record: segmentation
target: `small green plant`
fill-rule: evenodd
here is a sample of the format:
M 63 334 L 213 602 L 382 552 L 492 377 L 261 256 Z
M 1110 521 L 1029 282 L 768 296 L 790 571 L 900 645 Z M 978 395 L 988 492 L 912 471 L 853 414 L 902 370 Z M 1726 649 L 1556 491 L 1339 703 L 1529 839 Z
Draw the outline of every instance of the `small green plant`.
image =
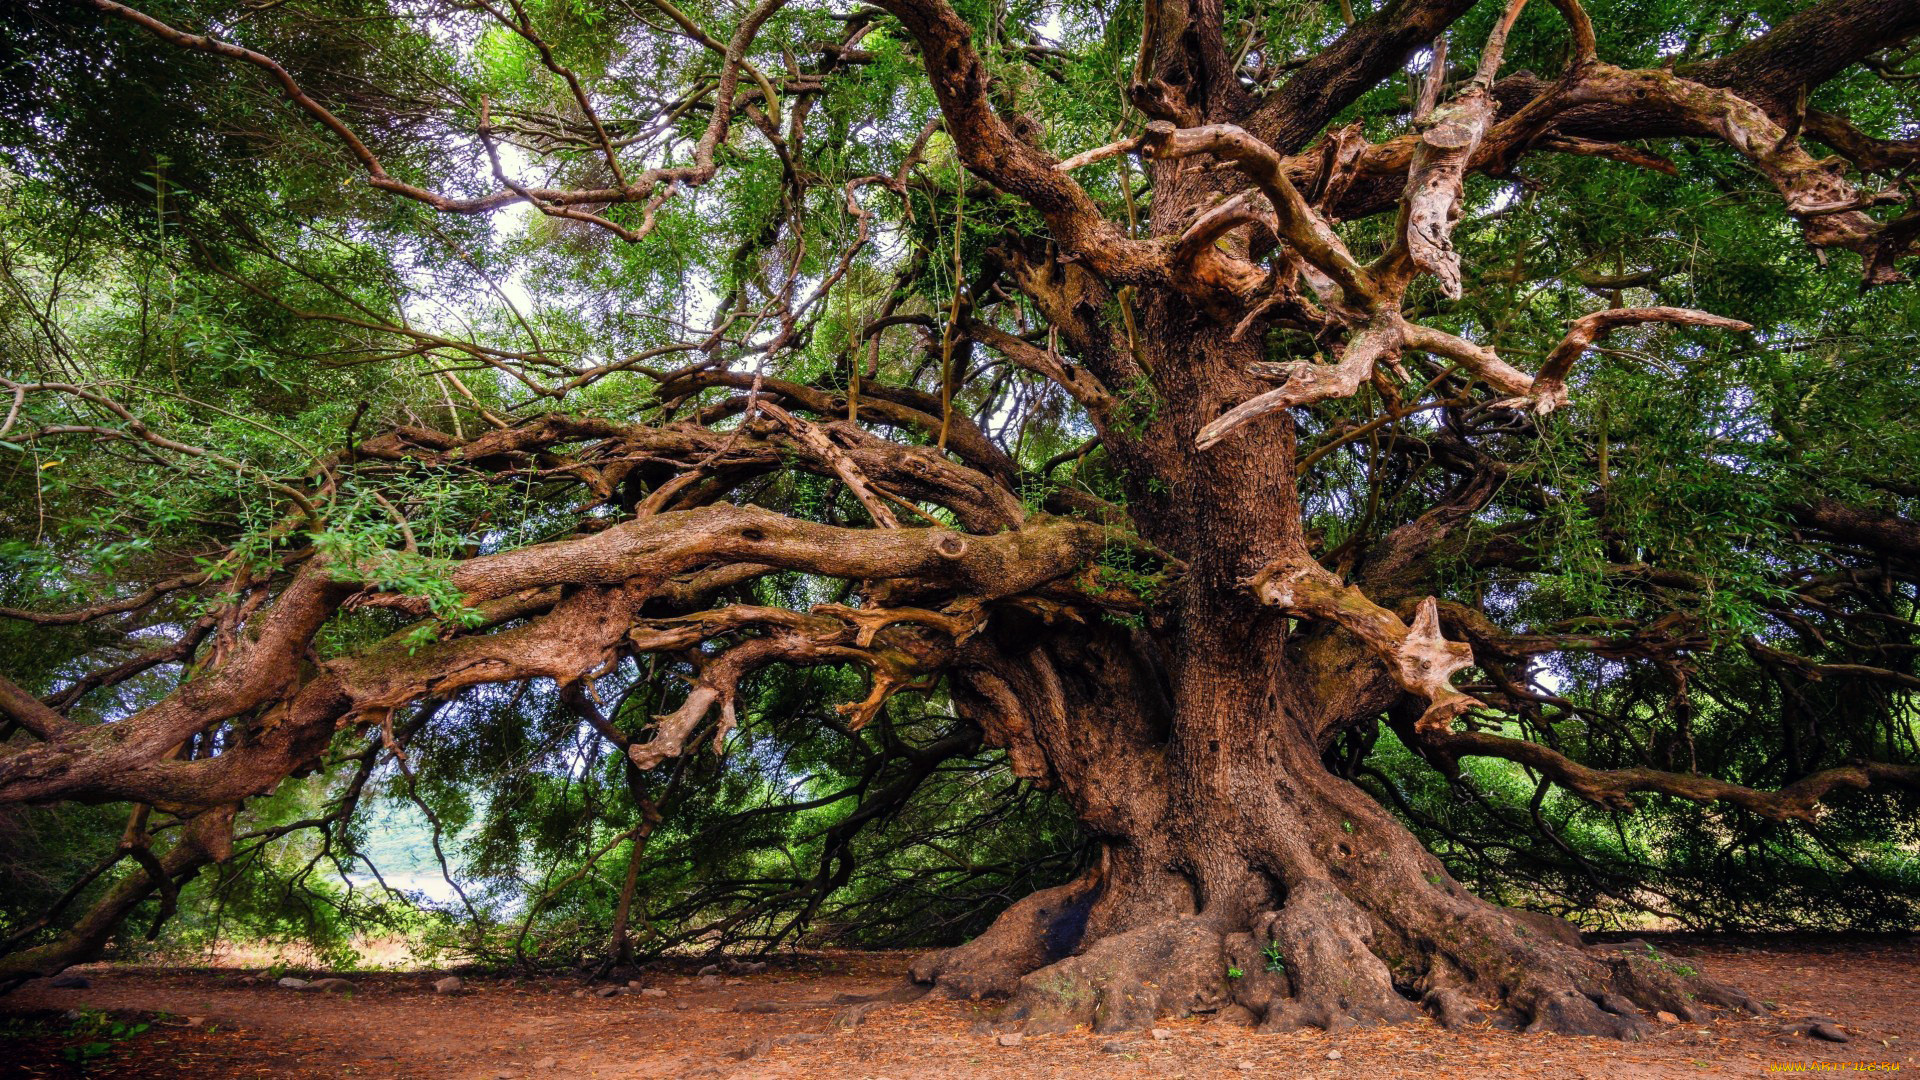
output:
M 1139 438 L 1159 418 L 1162 403 L 1155 391 L 1150 377 L 1143 373 L 1120 385 L 1118 394 L 1120 407 L 1113 422 L 1115 427 L 1130 438 Z
M 1660 954 L 1650 943 L 1645 945 L 1646 957 L 1648 961 L 1661 968 L 1682 978 L 1690 978 L 1698 974 L 1697 969 Z
M 1226 976 L 1230 979 L 1241 979 L 1244 975 L 1243 970 L 1236 966 L 1229 966 L 1226 970 Z
M 1268 943 L 1263 952 L 1266 962 L 1266 970 L 1272 973 L 1285 974 L 1286 966 L 1278 941 Z
M 1090 585 L 1099 588 L 1117 588 L 1133 593 L 1144 603 L 1151 604 L 1167 583 L 1166 567 L 1123 538 L 1116 537 L 1107 543 L 1096 557 Z
M 80 1040 L 60 1049 L 60 1058 L 79 1069 L 84 1070 L 86 1066 L 111 1054 L 119 1044 L 134 1038 L 147 1031 L 151 1025 L 146 1022 L 129 1023 L 113 1020 L 104 1013 L 90 1010 L 81 1013 L 66 1032 L 67 1037 Z
M 1356 830 L 1351 820 L 1343 820 L 1342 825 L 1343 830 L 1348 833 L 1351 834 Z

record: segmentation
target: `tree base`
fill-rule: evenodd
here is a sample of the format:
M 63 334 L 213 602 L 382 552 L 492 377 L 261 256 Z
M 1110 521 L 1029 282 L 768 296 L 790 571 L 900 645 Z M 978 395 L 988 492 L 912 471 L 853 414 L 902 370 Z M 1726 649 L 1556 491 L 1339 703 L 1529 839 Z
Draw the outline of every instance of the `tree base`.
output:
M 1493 1029 L 1637 1039 L 1656 1029 L 1649 1015 L 1664 1011 L 1689 1022 L 1707 1019 L 1709 1004 L 1765 1013 L 1751 997 L 1718 984 L 1641 942 L 1588 947 L 1570 925 L 1550 917 L 1498 908 L 1456 891 L 1434 888 L 1447 902 L 1385 914 L 1361 906 L 1328 881 L 1297 885 L 1279 909 L 1260 912 L 1245 929 L 1225 928 L 1199 915 L 1168 918 L 1073 944 L 1060 956 L 1064 935 L 1083 923 L 1099 890 L 1086 882 L 1048 890 L 1020 902 L 974 943 L 916 959 L 911 978 L 943 997 L 1007 999 L 986 1029 L 1040 1034 L 1085 1029 L 1104 1034 L 1146 1029 L 1162 1017 L 1209 1015 L 1265 1033 L 1406 1023 L 1427 1015 L 1448 1029 Z

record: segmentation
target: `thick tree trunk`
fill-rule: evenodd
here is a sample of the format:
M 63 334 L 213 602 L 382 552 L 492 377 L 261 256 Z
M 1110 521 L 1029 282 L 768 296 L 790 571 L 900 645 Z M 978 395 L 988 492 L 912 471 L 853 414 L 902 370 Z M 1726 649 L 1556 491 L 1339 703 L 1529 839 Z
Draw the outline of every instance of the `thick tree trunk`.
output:
M 1144 1028 L 1161 1016 L 1209 1013 L 1271 1031 L 1410 1020 L 1424 1008 L 1446 1026 L 1490 1023 L 1533 1031 L 1635 1037 L 1651 1027 L 1642 1010 L 1698 1019 L 1700 1002 L 1756 1008 L 1745 996 L 1715 985 L 1643 946 L 1609 951 L 1584 947 L 1573 927 L 1549 917 L 1497 908 L 1470 895 L 1405 829 L 1359 788 L 1325 770 L 1317 744 L 1283 705 L 1275 710 L 1255 673 L 1223 669 L 1202 680 L 1189 671 L 1167 756 L 1169 785 L 1163 806 L 1150 789 L 1133 793 L 1158 812 L 1125 835 L 1107 836 L 1098 868 L 1079 881 L 1025 898 L 975 942 L 916 960 L 911 976 L 948 996 L 1009 998 L 999 1022 L 1039 1033 L 1088 1026 L 1099 1033 Z
M 1032 1031 L 1138 1029 L 1160 1016 L 1211 1013 L 1270 1031 L 1409 1020 L 1425 1009 L 1447 1026 L 1492 1022 L 1532 1030 L 1634 1037 L 1650 1027 L 1643 1010 L 1698 1017 L 1700 1001 L 1757 1008 L 1746 996 L 1718 987 L 1649 950 L 1589 950 L 1569 924 L 1484 903 L 1461 887 L 1411 833 L 1364 792 L 1324 767 L 1322 742 L 1343 723 L 1370 719 L 1384 707 L 1377 659 L 1318 633 L 1315 644 L 1348 660 L 1306 659 L 1285 615 L 1258 602 L 1246 578 L 1278 557 L 1307 552 L 1293 480 L 1293 426 L 1280 416 L 1202 453 L 1190 450 L 1195 433 L 1224 408 L 1260 389 L 1244 372 L 1258 351 L 1200 312 L 1164 301 L 1147 308 L 1148 343 L 1164 410 L 1144 441 L 1115 454 L 1127 470 L 1131 505 L 1149 540 L 1188 563 L 1168 604 L 1132 636 L 1076 631 L 1070 644 L 1038 628 L 1003 627 L 956 683 L 961 708 L 979 717 L 1024 775 L 1053 778 L 1103 844 L 1103 858 L 1085 879 L 1023 899 L 975 942 L 916 960 L 911 977 L 945 995 L 1008 998 L 999 1023 Z

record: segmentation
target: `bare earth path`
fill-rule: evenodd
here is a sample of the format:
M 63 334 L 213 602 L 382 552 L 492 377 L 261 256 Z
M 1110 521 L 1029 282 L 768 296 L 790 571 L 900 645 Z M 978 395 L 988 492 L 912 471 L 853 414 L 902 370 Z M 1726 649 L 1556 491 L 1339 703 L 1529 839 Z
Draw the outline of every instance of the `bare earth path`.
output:
M 985 1007 L 960 1001 L 877 1005 L 851 1027 L 835 995 L 873 994 L 898 985 L 904 956 L 872 954 L 826 958 L 812 971 L 774 971 L 708 985 L 675 973 L 652 977 L 667 996 L 574 997 L 578 984 L 567 980 L 468 979 L 469 992 L 452 997 L 432 994 L 429 975 L 355 975 L 351 997 L 241 984 L 239 974 L 89 970 L 90 988 L 61 990 L 34 983 L 0 1002 L 0 1075 L 30 1077 L 360 1077 L 555 1080 L 699 1076 L 756 1078 L 1201 1077 L 1736 1077 L 1900 1070 L 1920 1074 L 1920 945 L 1909 938 L 1847 943 L 1756 938 L 1737 943 L 1661 942 L 1780 1009 L 1777 1017 L 1669 1025 L 1644 1043 L 1497 1033 L 1447 1034 L 1427 1021 L 1393 1028 L 1265 1036 L 1193 1020 L 1166 1023 L 1170 1038 L 1076 1034 L 1026 1038 L 1013 1047 L 974 1031 Z M 163 1013 L 151 1028 L 80 1069 L 62 1059 L 72 1009 Z M 1844 1045 L 1781 1032 L 1783 1023 L 1811 1015 L 1836 1018 L 1852 1037 Z

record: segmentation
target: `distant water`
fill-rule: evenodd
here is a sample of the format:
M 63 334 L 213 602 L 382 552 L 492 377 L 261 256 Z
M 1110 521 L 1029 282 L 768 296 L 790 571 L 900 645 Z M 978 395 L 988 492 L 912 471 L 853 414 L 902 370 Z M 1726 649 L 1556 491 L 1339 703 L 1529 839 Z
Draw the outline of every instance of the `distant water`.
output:
M 410 804 L 381 800 L 377 807 L 369 807 L 363 818 L 366 828 L 363 848 L 389 887 L 407 894 L 418 894 L 434 906 L 459 905 L 459 896 L 446 879 L 434 852 L 431 827 L 424 814 Z M 357 889 L 379 891 L 380 883 L 362 862 L 356 862 L 346 878 Z M 442 847 L 455 874 L 459 875 L 458 837 L 442 835 Z

